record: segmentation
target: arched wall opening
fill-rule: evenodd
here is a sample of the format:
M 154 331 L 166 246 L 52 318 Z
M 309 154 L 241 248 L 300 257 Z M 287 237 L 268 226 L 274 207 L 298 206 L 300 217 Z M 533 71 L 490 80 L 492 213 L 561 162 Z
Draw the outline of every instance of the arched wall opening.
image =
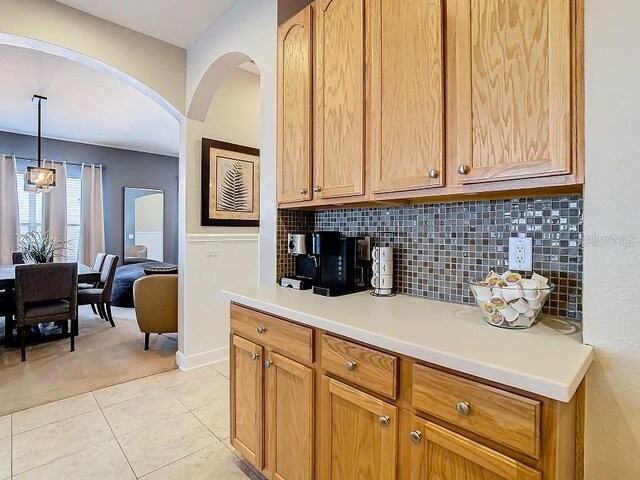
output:
M 228 304 L 219 292 L 223 290 L 255 285 L 258 281 L 258 228 L 246 227 L 209 227 L 200 225 L 202 138 L 206 138 L 258 149 L 261 145 L 261 72 L 248 53 L 230 52 L 219 56 L 207 69 L 196 89 L 188 110 L 188 115 L 183 132 L 185 151 L 181 153 L 181 177 L 185 178 L 182 212 L 186 220 L 184 233 L 180 269 L 184 274 L 179 287 L 180 325 L 185 334 L 180 340 L 177 364 L 184 369 L 224 359 L 228 356 Z
M 152 89 L 140 81 L 124 72 L 102 61 L 79 52 L 57 45 L 39 40 L 6 33 L 0 33 L 0 45 L 6 45 L 25 48 L 42 52 L 61 57 L 69 60 L 74 61 L 94 69 L 108 74 L 116 78 L 135 89 L 155 102 L 180 123 L 184 121 L 185 116 L 168 101 Z

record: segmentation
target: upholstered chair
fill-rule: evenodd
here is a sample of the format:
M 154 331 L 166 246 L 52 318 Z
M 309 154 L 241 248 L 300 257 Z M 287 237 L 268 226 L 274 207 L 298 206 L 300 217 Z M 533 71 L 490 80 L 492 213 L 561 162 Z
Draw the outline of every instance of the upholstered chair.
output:
M 137 321 L 140 329 L 145 335 L 145 350 L 149 349 L 150 333 L 177 333 L 178 329 L 178 274 L 172 274 L 147 276 L 137 279 L 133 285 L 134 303 Z

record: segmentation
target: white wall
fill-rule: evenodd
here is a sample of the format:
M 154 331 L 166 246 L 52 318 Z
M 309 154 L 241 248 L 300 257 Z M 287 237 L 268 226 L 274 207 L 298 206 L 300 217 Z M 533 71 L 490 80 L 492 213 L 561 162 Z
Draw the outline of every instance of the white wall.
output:
M 258 277 L 258 228 L 204 227 L 200 225 L 200 185 L 201 141 L 202 137 L 259 148 L 260 144 L 260 76 L 236 68 L 219 87 L 212 102 L 205 122 L 188 118 L 185 125 L 186 150 L 181 156 L 185 174 L 185 212 L 186 222 L 183 263 L 180 270 L 185 273 L 180 291 L 181 299 L 181 339 L 177 358 L 179 366 L 185 370 L 227 357 L 229 340 L 228 303 L 221 295 L 221 289 L 231 289 L 256 284 Z M 217 251 L 217 256 L 206 256 L 207 243 Z
M 596 360 L 587 378 L 586 431 L 585 459 L 587 479 L 622 480 L 640 478 L 640 316 L 635 281 L 640 272 L 640 167 L 640 65 L 638 49 L 640 42 L 640 3 L 636 0 L 586 0 L 586 55 L 586 160 L 584 278 L 584 341 L 596 347 Z M 624 244 L 615 244 L 614 236 L 618 236 Z M 631 286 L 622 289 L 621 284 Z
M 277 0 L 239 0 L 236 4 L 187 51 L 187 112 L 197 111 L 191 100 L 202 101 L 196 94 L 199 85 L 213 83 L 208 71 L 211 65 L 222 57 L 232 52 L 239 52 L 254 60 L 260 71 L 260 132 L 259 143 L 261 167 L 261 204 L 259 274 L 261 282 L 272 282 L 275 277 L 276 261 L 276 180 L 276 68 L 277 46 Z M 194 160 L 190 156 L 187 161 Z
M 117 25 L 97 18 L 54 1 L 48 0 L 0 0 L 0 43 L 11 39 L 3 38 L 3 34 L 14 35 L 42 41 L 80 53 L 104 63 L 132 77 L 159 95 L 153 99 L 161 103 L 165 100 L 179 112 L 185 113 L 185 83 L 186 53 L 183 49 Z

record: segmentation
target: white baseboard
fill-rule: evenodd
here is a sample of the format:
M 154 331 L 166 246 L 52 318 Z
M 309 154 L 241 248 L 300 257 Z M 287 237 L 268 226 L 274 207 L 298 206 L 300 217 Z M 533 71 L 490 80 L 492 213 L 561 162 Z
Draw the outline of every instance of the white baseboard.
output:
M 185 371 L 212 364 L 229 358 L 229 347 L 223 347 L 221 348 L 191 355 L 186 355 L 179 351 L 176 354 L 176 363 L 180 370 Z

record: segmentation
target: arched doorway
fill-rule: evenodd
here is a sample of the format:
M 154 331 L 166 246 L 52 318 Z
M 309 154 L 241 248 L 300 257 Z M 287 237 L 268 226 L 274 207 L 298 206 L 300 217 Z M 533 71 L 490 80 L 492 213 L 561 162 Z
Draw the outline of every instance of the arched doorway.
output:
M 184 121 L 185 116 L 169 102 L 156 92 L 140 81 L 120 70 L 106 63 L 79 52 L 57 45 L 32 38 L 23 37 L 6 33 L 0 33 L 0 45 L 9 45 L 47 53 L 74 61 L 89 67 L 106 73 L 113 76 L 135 89 L 155 102 L 180 123 Z

